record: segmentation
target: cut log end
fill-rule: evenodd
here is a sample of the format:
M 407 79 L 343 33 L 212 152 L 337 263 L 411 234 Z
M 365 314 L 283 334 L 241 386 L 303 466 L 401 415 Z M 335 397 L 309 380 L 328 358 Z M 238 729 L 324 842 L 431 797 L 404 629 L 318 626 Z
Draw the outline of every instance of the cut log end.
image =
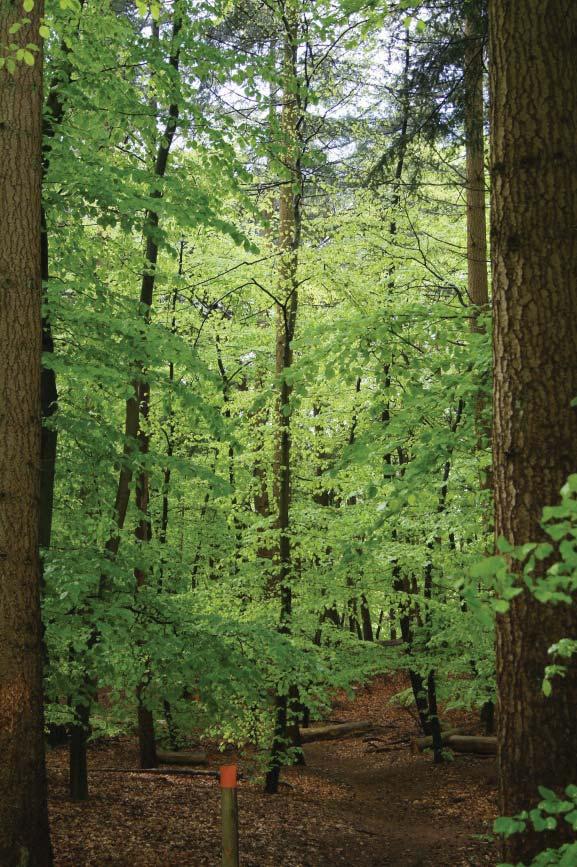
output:
M 467 736 L 453 735 L 448 739 L 447 744 L 450 749 L 456 752 L 486 755 L 497 755 L 497 738 L 486 736 Z
M 411 751 L 414 755 L 420 753 L 427 749 L 431 749 L 433 746 L 433 738 L 430 736 L 415 738 L 411 741 Z M 443 733 L 441 739 L 443 745 L 447 744 L 449 738 L 454 735 L 463 735 L 464 733 L 463 729 L 453 728 L 449 728 L 441 732 Z

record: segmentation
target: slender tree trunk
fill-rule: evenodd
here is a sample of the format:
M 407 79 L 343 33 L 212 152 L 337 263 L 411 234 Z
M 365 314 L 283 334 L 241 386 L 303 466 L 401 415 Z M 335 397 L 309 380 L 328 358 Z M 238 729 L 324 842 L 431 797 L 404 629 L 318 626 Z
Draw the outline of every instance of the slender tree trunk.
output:
M 53 515 L 55 474 L 57 450 L 57 431 L 46 425 L 56 414 L 58 397 L 55 371 L 43 364 L 41 374 L 41 407 L 43 424 L 41 442 L 39 532 L 40 547 L 46 550 L 50 547 Z M 51 141 L 64 118 L 65 108 L 61 95 L 62 80 L 68 83 L 73 68 L 66 58 L 60 77 L 55 75 L 50 84 L 43 116 L 42 173 L 43 184 L 50 166 L 51 152 Z M 49 269 L 49 243 L 47 222 L 45 209 L 42 203 L 41 210 L 41 237 L 40 241 L 41 273 L 43 288 L 43 298 L 46 302 L 46 287 L 50 276 Z M 54 353 L 54 343 L 49 315 L 45 313 L 42 318 L 42 351 L 44 356 Z M 66 56 L 70 49 L 64 41 L 61 46 Z M 79 0 L 79 9 L 83 8 L 85 0 Z
M 465 100 L 466 191 L 467 211 L 467 232 L 468 296 L 471 307 L 470 327 L 472 332 L 484 333 L 484 327 L 479 321 L 479 314 L 486 310 L 489 303 L 488 260 L 484 151 L 484 83 L 483 37 L 478 11 L 470 7 L 465 23 L 465 64 L 464 68 Z M 486 449 L 491 441 L 491 421 L 486 409 L 485 382 L 481 384 L 475 399 L 475 423 L 479 451 Z M 485 724 L 488 734 L 492 734 L 492 722 L 494 714 L 494 704 L 491 700 L 484 703 L 481 709 L 481 719 Z M 488 468 L 480 471 L 480 485 L 482 491 L 492 491 L 492 471 Z M 492 506 L 487 499 L 486 532 L 490 531 L 492 520 L 489 510 Z
M 264 453 L 266 438 L 266 428 L 269 416 L 269 410 L 261 407 L 253 416 L 254 426 L 253 430 L 254 442 L 253 472 L 254 486 L 253 502 L 255 513 L 264 519 L 269 519 L 271 515 L 271 506 L 267 482 L 267 473 L 266 460 Z M 271 561 L 274 552 L 267 541 L 262 538 L 262 531 L 259 531 L 259 542 L 256 553 L 257 557 L 264 561 Z M 263 386 L 263 381 L 257 378 L 255 385 L 255 390 Z
M 0 72 L 0 165 L 3 171 L 0 186 L 0 427 L 0 751 L 0 863 L 6 867 L 50 867 L 52 861 L 47 814 L 42 695 L 42 643 L 40 605 L 39 518 L 41 423 L 40 385 L 41 371 L 41 176 L 42 54 L 39 50 L 32 67 L 18 60 L 12 76 L 5 67 Z M 8 33 L 11 25 L 22 18 L 21 6 L 2 0 L 0 7 L 0 44 L 7 45 L 16 39 Z M 39 25 L 43 15 L 43 3 L 38 0 L 28 15 L 30 21 L 16 37 L 41 47 Z
M 468 296 L 471 307 L 470 327 L 472 332 L 484 333 L 484 326 L 479 320 L 480 314 L 487 309 L 489 301 L 487 233 L 486 226 L 486 203 L 484 153 L 484 101 L 483 82 L 484 72 L 482 28 L 478 10 L 470 7 L 465 23 L 465 63 L 464 67 L 465 99 L 466 190 L 467 214 L 467 234 Z M 485 383 L 481 383 L 475 402 L 475 420 L 479 449 L 487 448 L 491 440 L 491 422 L 486 410 Z M 489 491 L 492 487 L 492 473 L 490 469 L 480 472 L 480 482 L 482 490 Z M 491 519 L 487 515 L 487 529 L 491 524 Z
M 75 714 L 74 723 L 70 726 L 69 757 L 69 791 L 72 801 L 83 801 L 88 799 L 87 743 L 90 727 L 90 709 L 88 705 L 78 705 L 74 710 Z
M 233 444 L 229 442 L 228 451 L 229 483 L 233 493 L 231 503 L 232 523 L 235 533 L 235 537 L 233 574 L 237 574 L 241 558 L 242 540 L 242 525 L 238 516 L 238 503 L 236 494 L 235 451 Z M 219 333 L 215 339 L 217 358 L 217 364 L 221 378 L 224 409 L 224 415 L 229 421 L 232 417 L 230 404 L 231 378 L 227 372 L 224 362 L 221 343 Z M 246 391 L 247 387 L 246 377 L 238 385 L 239 390 Z
M 399 623 L 402 639 L 406 646 L 406 653 L 409 663 L 408 672 L 417 712 L 422 731 L 425 736 L 432 735 L 429 712 L 427 689 L 423 676 L 410 666 L 410 658 L 413 653 L 413 638 L 412 621 L 414 617 L 410 597 L 411 591 L 408 578 L 402 575 L 399 565 L 395 564 L 393 568 L 393 589 L 398 593 L 403 592 L 407 598 L 399 605 L 400 611 Z
M 162 546 L 166 546 L 168 539 L 168 529 L 170 506 L 170 489 L 172 472 L 171 463 L 174 454 L 175 442 L 175 420 L 172 402 L 172 392 L 169 397 L 167 416 L 167 428 L 165 432 L 167 445 L 167 462 L 163 474 L 162 502 L 161 519 L 159 533 L 159 541 Z M 177 333 L 176 312 L 176 306 L 178 298 L 178 284 L 173 291 L 171 301 L 171 333 L 174 337 Z M 179 249 L 178 276 L 182 279 L 184 263 L 185 240 L 181 240 Z M 175 373 L 174 362 L 170 360 L 168 366 L 168 371 L 170 390 L 174 385 Z M 165 555 L 161 555 L 159 589 L 163 590 L 163 584 L 165 561 Z
M 139 752 L 141 768 L 153 768 L 157 766 L 156 746 L 153 713 L 146 703 L 146 689 L 151 678 L 151 672 L 147 662 L 147 668 L 137 688 L 137 706 Z M 149 512 L 150 488 L 148 470 L 144 465 L 138 474 L 135 493 L 136 505 L 141 515 L 136 531 L 136 537 L 141 551 L 140 556 L 146 556 L 141 547 L 147 545 L 152 537 L 152 528 Z M 138 447 L 141 460 L 145 461 L 149 451 L 149 426 L 150 390 L 148 382 L 140 382 L 139 387 L 139 401 L 140 413 L 138 439 Z M 144 566 L 140 565 L 134 570 L 138 593 L 148 584 L 148 572 Z
M 147 417 L 149 409 L 149 387 L 146 376 L 146 371 L 142 369 L 134 384 L 134 394 L 126 401 L 124 454 L 119 473 L 114 508 L 114 526 L 105 546 L 105 557 L 112 561 L 118 553 L 129 503 L 135 451 L 145 455 L 148 449 L 148 432 L 146 423 L 141 424 L 142 417 Z M 149 320 L 153 296 L 158 249 L 155 234 L 158 227 L 158 213 L 150 209 L 145 215 L 146 239 L 145 257 L 147 265 L 141 282 L 140 304 L 143 311 L 143 326 L 145 329 Z M 90 715 L 90 704 L 95 699 L 96 683 L 93 677 L 86 676 L 84 686 L 83 704 L 76 708 L 76 719 L 84 721 L 84 736 L 71 737 L 71 765 L 86 765 L 86 757 L 80 754 L 85 752 Z M 154 761 L 153 729 L 150 713 L 144 705 L 143 696 L 146 684 L 142 683 L 137 690 L 139 740 L 141 760 L 147 762 Z M 154 173 L 159 179 L 164 176 L 172 143 L 176 130 L 179 111 L 176 102 L 169 106 L 167 122 L 157 152 Z M 137 530 L 137 538 L 144 542 L 149 531 L 148 504 L 148 477 L 146 472 L 139 471 L 136 496 L 137 506 L 142 514 Z M 173 51 L 168 63 L 178 72 L 180 54 L 178 38 L 183 20 L 175 13 L 173 28 Z M 100 577 L 98 596 L 102 599 L 107 592 L 110 582 L 108 573 L 104 570 Z M 94 627 L 89 642 L 90 649 L 98 642 L 98 629 Z M 158 187 L 151 191 L 151 198 L 160 199 L 162 194 Z M 135 569 L 136 584 L 142 587 L 143 579 Z M 88 785 L 81 797 L 88 797 Z
M 439 718 L 438 717 L 436 687 L 436 675 L 433 668 L 428 674 L 427 681 L 427 694 L 429 727 L 432 738 L 435 764 L 442 762 L 442 738 Z M 437 506 L 437 514 L 442 515 L 446 509 L 448 490 L 448 484 L 451 471 L 453 446 L 452 445 L 443 469 L 442 483 Z M 435 546 L 439 546 L 442 541 L 440 537 L 429 543 L 430 558 L 425 568 L 424 579 L 424 596 L 428 603 L 433 599 L 433 566 L 432 557 Z M 451 433 L 455 435 L 461 422 L 464 409 L 464 401 L 460 399 L 450 425 Z M 432 614 L 430 604 L 428 604 L 425 614 L 425 621 L 430 636 Z M 449 540 L 449 546 L 454 547 L 454 541 L 450 535 Z
M 43 552 L 48 551 L 51 545 L 54 504 L 54 493 L 58 437 L 56 428 L 50 426 L 58 407 L 58 392 L 55 372 L 46 362 L 47 358 L 55 352 L 51 320 L 48 311 L 42 311 L 42 352 L 43 358 L 40 393 L 42 422 L 40 472 L 39 517 L 39 534 L 41 577 L 41 591 L 44 591 L 44 559 Z M 66 59 L 60 74 L 54 76 L 50 84 L 43 115 L 42 168 L 41 179 L 44 184 L 50 166 L 51 152 L 51 143 L 57 129 L 63 121 L 65 109 L 61 94 L 62 81 L 69 82 L 72 69 L 71 64 Z M 41 209 L 40 258 L 44 305 L 48 300 L 48 282 L 50 278 L 49 241 L 46 211 L 42 200 Z M 85 733 L 74 732 L 77 723 L 73 722 L 69 727 L 49 725 L 48 741 L 54 743 L 64 743 L 68 737 L 83 737 Z M 43 662 L 46 667 L 49 661 L 43 631 Z M 63 41 L 61 47 L 66 58 L 69 49 L 68 44 Z M 71 785 L 71 791 L 77 791 L 76 785 Z M 82 775 L 75 775 L 73 779 L 80 779 Z M 84 4 L 84 0 L 80 0 L 80 9 Z
M 360 598 L 355 594 L 349 600 L 349 631 L 357 634 L 359 640 L 373 641 L 373 629 L 368 601 L 365 593 L 361 591 Z M 348 439 L 348 445 L 352 446 L 356 440 L 356 433 L 358 422 L 358 415 L 355 409 Z M 362 378 L 358 376 L 356 384 L 356 395 L 360 394 L 362 383 Z M 347 505 L 354 506 L 357 502 L 357 497 L 353 496 L 347 499 Z M 360 563 L 364 549 L 360 546 L 355 549 Z M 351 574 L 347 578 L 347 582 L 352 588 L 356 582 Z M 361 542 L 365 542 L 363 535 L 356 538 Z M 362 579 L 362 566 L 357 572 Z
M 465 124 L 467 232 L 468 296 L 474 312 L 486 307 L 489 299 L 488 286 L 488 260 L 486 218 L 486 203 L 484 151 L 483 41 L 479 22 L 471 11 L 466 20 L 465 29 L 466 36 L 464 77 L 465 89 Z
M 55 371 L 43 364 L 41 374 L 41 408 L 43 421 L 41 443 L 40 507 L 39 512 L 39 542 L 42 549 L 50 549 L 54 499 L 54 489 L 57 449 L 57 431 L 46 425 L 56 413 L 58 397 Z M 66 59 L 60 75 L 54 77 L 50 84 L 43 116 L 42 171 L 41 177 L 43 184 L 50 166 L 51 150 L 51 142 L 64 117 L 65 108 L 61 95 L 62 78 L 68 83 L 72 70 L 71 64 Z M 46 302 L 46 287 L 50 276 L 49 269 L 49 241 L 45 207 L 41 205 L 41 235 L 40 240 L 41 274 L 43 286 L 43 298 Z M 42 351 L 44 356 L 54 353 L 54 343 L 49 315 L 45 313 L 42 318 Z M 69 49 L 67 43 L 63 42 L 61 46 L 66 56 Z M 80 0 L 79 4 L 80 10 L 84 5 L 85 0 Z
M 570 403 L 577 395 L 577 188 L 575 121 L 577 114 L 577 65 L 574 58 L 577 39 L 577 4 L 568 0 L 517 0 L 513 4 L 490 0 L 492 228 L 495 387 L 493 448 L 494 452 L 495 532 L 515 545 L 544 538 L 540 523 L 543 507 L 559 502 L 559 491 L 568 475 L 577 471 L 577 413 Z M 577 606 L 543 605 L 525 590 L 514 599 L 508 612 L 497 617 L 497 676 L 499 696 L 498 725 L 501 813 L 512 814 L 538 800 L 537 785 L 558 788 L 577 781 L 577 669 L 571 661 L 565 678 L 556 681 L 552 697 L 546 698 L 541 691 L 542 671 L 550 659 L 547 650 L 558 639 L 577 635 Z M 535 853 L 561 839 L 561 831 L 550 834 L 514 835 L 505 842 L 506 860 L 528 862 Z
M 372 642 L 374 639 L 371 615 L 366 595 L 363 593 L 361 596 L 360 608 L 362 628 L 362 636 L 363 640 Z
M 413 654 L 413 634 L 412 623 L 415 618 L 416 604 L 412 604 L 409 596 L 411 589 L 408 577 L 402 574 L 401 566 L 395 560 L 392 571 L 392 589 L 397 594 L 403 594 L 402 602 L 397 602 L 396 609 L 399 619 L 400 632 L 404 643 L 409 665 L 408 672 L 415 703 L 417 713 L 423 734 L 427 737 L 431 735 L 431 727 L 429 719 L 427 689 L 425 682 L 421 674 L 410 666 L 410 658 Z M 391 419 L 390 402 L 388 397 L 380 419 L 385 426 L 389 424 Z M 386 364 L 384 370 L 384 391 L 388 394 L 391 384 L 391 377 L 390 364 Z M 393 455 L 388 451 L 384 456 L 384 465 L 390 467 L 393 463 Z M 406 463 L 407 457 L 404 450 L 400 450 L 398 459 L 401 467 Z M 397 530 L 393 528 L 392 537 L 395 542 L 398 537 Z M 391 638 L 395 637 L 391 628 Z
M 267 475 L 267 461 L 265 456 L 266 430 L 270 415 L 269 407 L 261 407 L 254 413 L 254 443 L 253 474 L 255 489 L 253 498 L 255 512 L 263 518 L 268 519 L 272 514 Z M 269 86 L 268 126 L 270 139 L 270 146 L 267 158 L 266 180 L 270 181 L 273 176 L 275 158 L 273 147 L 276 143 L 277 117 L 277 97 L 275 84 L 272 79 Z M 266 195 L 263 217 L 267 224 L 262 232 L 268 244 L 266 249 L 273 250 L 276 244 L 273 222 L 275 211 L 275 195 L 270 191 Z M 264 540 L 257 547 L 257 557 L 262 561 L 271 561 L 274 555 L 274 549 Z M 277 39 L 273 36 L 270 41 L 268 58 L 271 73 L 276 72 L 277 60 Z M 263 389 L 266 372 L 258 369 L 255 375 L 255 390 Z M 261 327 L 267 327 L 267 321 L 261 322 Z
M 436 681 L 435 670 L 430 668 L 427 677 L 427 686 L 426 695 L 428 727 L 432 740 L 434 760 L 436 764 L 441 763 L 443 759 L 442 750 L 442 738 L 437 703 Z M 430 559 L 425 568 L 424 583 L 424 596 L 428 604 L 433 598 L 433 563 Z M 428 638 L 430 636 L 431 612 L 429 604 L 424 615 L 428 629 Z M 433 546 L 432 542 L 429 546 L 432 558 Z
M 54 489 L 57 447 L 57 431 L 48 425 L 56 413 L 58 397 L 55 372 L 50 367 L 43 365 L 41 373 L 41 407 L 42 419 L 40 479 L 39 538 L 40 549 L 48 550 L 51 542 L 54 499 Z M 42 281 L 45 285 L 49 278 L 49 257 L 47 228 L 45 210 L 41 207 L 41 271 Z M 42 352 L 45 357 L 55 352 L 50 320 L 47 313 L 42 316 Z
M 137 396 L 138 418 L 137 442 L 141 463 L 135 490 L 136 506 L 141 516 L 136 531 L 136 537 L 141 547 L 145 545 L 152 539 L 152 527 L 149 514 L 150 484 L 149 473 L 146 462 L 150 447 L 149 415 L 150 411 L 150 387 L 145 363 L 139 381 L 135 387 Z M 145 254 L 145 271 L 142 278 L 140 304 L 143 314 L 144 337 L 149 326 L 153 300 L 159 249 L 157 235 L 159 224 L 159 213 L 151 208 L 145 216 L 146 249 Z M 139 750 L 141 768 L 156 767 L 157 761 L 153 714 L 146 704 L 145 697 L 147 687 L 152 673 L 147 669 L 137 689 Z M 176 100 L 169 106 L 168 119 L 157 152 L 154 169 L 155 177 L 159 179 L 165 177 L 170 151 L 177 127 L 179 108 Z M 183 19 L 175 9 L 173 25 L 173 51 L 169 61 L 173 69 L 178 72 L 180 51 L 178 45 L 178 39 Z M 137 567 L 135 574 L 138 589 L 142 590 L 148 579 L 147 570 Z M 151 193 L 152 198 L 160 199 L 163 193 L 157 186 Z
M 279 633 L 286 635 L 291 633 L 293 567 L 291 554 L 290 521 L 291 491 L 291 434 L 290 407 L 291 389 L 286 374 L 292 365 L 293 357 L 291 345 L 295 329 L 297 310 L 297 275 L 301 225 L 301 197 L 302 181 L 299 134 L 301 111 L 297 85 L 298 9 L 294 0 L 287 0 L 284 11 L 283 92 L 281 122 L 283 177 L 280 194 L 279 215 L 279 272 L 277 314 L 276 371 L 279 384 L 277 404 L 277 436 L 274 475 L 275 480 L 274 491 L 277 509 L 278 549 L 278 571 L 275 583 L 280 600 Z M 270 794 L 277 793 L 283 754 L 288 744 L 289 708 L 289 695 L 279 692 L 275 697 L 276 718 L 270 768 L 266 780 L 265 791 Z

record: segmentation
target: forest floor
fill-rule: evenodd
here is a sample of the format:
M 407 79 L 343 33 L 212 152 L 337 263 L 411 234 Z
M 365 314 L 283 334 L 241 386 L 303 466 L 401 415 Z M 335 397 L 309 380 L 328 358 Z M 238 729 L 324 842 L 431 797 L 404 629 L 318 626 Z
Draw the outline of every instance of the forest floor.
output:
M 409 711 L 389 703 L 390 696 L 406 686 L 402 674 L 394 678 L 377 678 L 370 686 L 357 689 L 354 702 L 341 695 L 332 707 L 331 721 L 370 719 L 377 727 L 375 735 L 305 745 L 306 766 L 286 770 L 279 796 L 265 796 L 259 786 L 245 781 L 239 784 L 241 867 L 474 867 L 498 863 L 494 844 L 486 840 L 495 814 L 496 768 L 494 758 L 457 754 L 453 761 L 434 766 L 430 754 L 412 755 L 408 743 L 418 732 Z M 136 767 L 136 742 L 127 738 L 93 744 L 89 754 L 90 802 L 79 804 L 67 800 L 67 757 L 64 748 L 53 749 L 48 756 L 51 821 L 56 867 L 218 867 L 220 860 L 220 806 L 218 782 L 212 778 L 111 773 L 97 769 Z M 452 713 L 444 717 L 475 730 L 475 719 Z M 210 753 L 211 767 L 230 760 L 219 753 Z

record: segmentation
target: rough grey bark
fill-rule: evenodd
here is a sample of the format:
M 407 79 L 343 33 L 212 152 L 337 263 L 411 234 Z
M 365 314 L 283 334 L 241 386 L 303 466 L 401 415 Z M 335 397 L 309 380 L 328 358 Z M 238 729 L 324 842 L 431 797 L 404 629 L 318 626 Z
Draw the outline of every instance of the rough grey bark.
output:
M 493 442 L 496 533 L 516 545 L 543 538 L 539 523 L 543 507 L 556 502 L 567 475 L 577 470 L 577 412 L 570 403 L 577 395 L 577 183 L 576 154 L 577 74 L 575 47 L 577 40 L 577 5 L 571 0 L 517 0 L 513 3 L 490 0 L 492 229 L 495 388 Z M 577 674 L 572 664 L 565 679 L 558 681 L 550 699 L 541 692 L 542 671 L 548 660 L 547 648 L 560 637 L 577 635 L 577 608 L 540 604 L 524 590 L 497 623 L 497 671 L 499 694 L 499 749 L 501 813 L 512 814 L 536 800 L 538 784 L 556 788 L 577 781 Z M 513 836 L 506 842 L 507 861 L 528 861 L 535 852 L 555 842 L 558 834 Z

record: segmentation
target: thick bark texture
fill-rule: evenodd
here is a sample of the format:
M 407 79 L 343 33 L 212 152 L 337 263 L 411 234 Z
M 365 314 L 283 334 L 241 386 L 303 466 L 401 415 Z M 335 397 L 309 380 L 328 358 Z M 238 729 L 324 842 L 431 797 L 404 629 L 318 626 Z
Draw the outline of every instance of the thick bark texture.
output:
M 38 51 L 33 67 L 17 60 L 13 76 L 4 67 L 0 72 L 0 345 L 2 356 L 0 360 L 0 755 L 0 863 L 5 867 L 49 867 L 52 862 L 48 825 L 44 758 L 40 597 L 40 567 L 38 554 L 41 420 L 40 395 L 41 344 L 41 264 L 40 260 L 42 57 Z M 22 16 L 21 7 L 3 0 L 0 4 L 0 45 L 15 42 L 8 28 Z M 37 0 L 21 35 L 26 43 L 41 44 L 38 29 L 43 11 L 43 3 Z
M 539 524 L 543 507 L 556 502 L 566 477 L 577 470 L 577 411 L 570 403 L 577 395 L 577 178 L 576 154 L 577 70 L 575 47 L 577 40 L 577 5 L 571 0 L 518 0 L 508 3 L 492 0 L 490 7 L 492 158 L 492 234 L 495 386 L 493 435 L 496 536 L 503 536 L 516 545 L 543 537 Z M 577 674 L 573 665 L 548 699 L 540 689 L 549 646 L 560 637 L 577 635 L 577 610 L 575 606 L 539 604 L 528 592 L 521 593 L 497 623 L 497 671 L 499 695 L 499 749 L 501 811 L 509 815 L 537 800 L 537 785 L 558 787 L 577 782 Z M 507 861 L 529 861 L 534 853 L 556 841 L 543 835 L 515 835 L 506 842 Z

